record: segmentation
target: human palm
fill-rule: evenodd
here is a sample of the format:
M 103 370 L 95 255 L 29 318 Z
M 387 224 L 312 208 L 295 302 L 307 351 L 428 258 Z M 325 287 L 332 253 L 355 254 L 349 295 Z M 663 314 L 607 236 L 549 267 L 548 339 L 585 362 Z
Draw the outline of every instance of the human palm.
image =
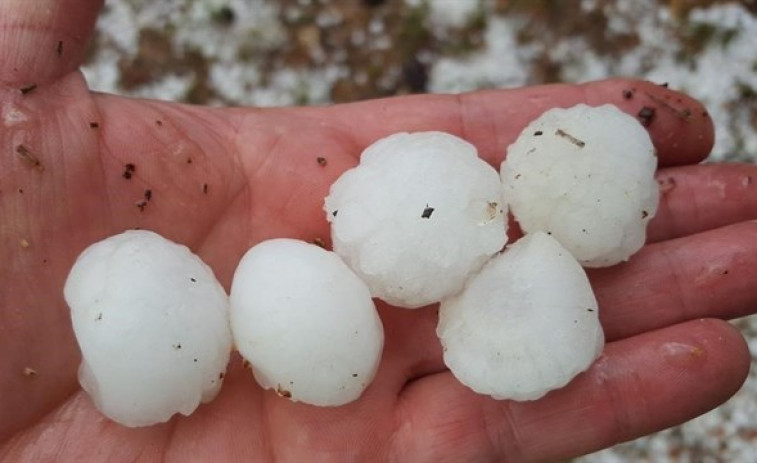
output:
M 322 108 L 258 109 L 210 109 L 90 93 L 76 67 L 98 6 L 65 0 L 46 15 L 21 1 L 0 5 L 0 51 L 2 170 L 0 174 L 0 235 L 4 264 L 0 270 L 0 456 L 9 461 L 156 460 L 194 461 L 278 460 L 405 460 L 409 461 L 550 460 L 584 453 L 684 421 L 722 402 L 739 387 L 749 366 L 749 354 L 739 334 L 721 319 L 743 315 L 756 308 L 757 291 L 752 284 L 757 250 L 757 210 L 757 169 L 744 165 L 696 165 L 712 146 L 712 125 L 700 106 L 681 94 L 644 82 L 614 80 L 579 86 L 554 86 L 453 96 L 417 96 Z M 135 227 L 153 230 L 196 251 L 228 289 L 235 265 L 248 246 L 270 237 L 329 240 L 321 201 L 338 175 L 355 164 L 362 149 L 376 139 L 397 131 L 443 130 L 470 140 L 495 167 L 502 159 L 506 147 L 529 120 L 551 106 L 613 103 L 635 115 L 644 105 L 658 108 L 649 129 L 659 153 L 662 204 L 649 229 L 649 244 L 629 263 L 589 274 L 600 302 L 601 318 L 609 343 L 596 365 L 565 388 L 534 402 L 495 401 L 467 390 L 445 369 L 435 334 L 436 307 L 410 311 L 379 305 L 386 335 L 384 356 L 376 380 L 358 401 L 339 408 L 319 408 L 292 402 L 259 388 L 238 357 L 233 357 L 220 397 L 188 417 L 175 417 L 166 424 L 136 429 L 122 427 L 102 417 L 76 383 L 76 371 L 80 357 L 62 294 L 64 279 L 77 254 L 93 241 Z

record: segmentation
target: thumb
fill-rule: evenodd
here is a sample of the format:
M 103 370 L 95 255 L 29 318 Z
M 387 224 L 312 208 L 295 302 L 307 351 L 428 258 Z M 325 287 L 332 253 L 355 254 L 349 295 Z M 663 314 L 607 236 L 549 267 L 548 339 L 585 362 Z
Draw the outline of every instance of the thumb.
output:
M 87 43 L 92 33 L 97 16 L 104 0 L 1 0 L 0 5 L 0 83 L 11 86 L 41 85 L 52 82 L 78 68 L 84 56 Z

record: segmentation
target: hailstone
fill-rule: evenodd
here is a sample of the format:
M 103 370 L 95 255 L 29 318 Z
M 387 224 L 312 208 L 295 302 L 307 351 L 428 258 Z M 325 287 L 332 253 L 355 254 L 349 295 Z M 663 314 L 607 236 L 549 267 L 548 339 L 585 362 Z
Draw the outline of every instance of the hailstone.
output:
M 363 152 L 358 166 L 344 173 L 332 186 L 324 205 L 331 228 L 334 249 L 367 284 L 373 295 L 397 306 L 415 308 L 433 303 L 459 291 L 470 273 L 478 269 L 506 243 L 506 214 L 501 185 L 496 171 L 477 156 L 476 147 L 459 138 L 442 132 L 396 133 L 374 143 Z
M 367 287 L 336 254 L 311 244 L 291 239 L 272 239 L 254 246 L 243 257 L 234 275 L 230 297 L 232 330 L 237 349 L 251 365 L 256 379 L 262 387 L 273 389 L 279 394 L 292 400 L 320 406 L 339 406 L 357 399 L 372 380 L 379 364 L 383 343 L 383 328 Z
M 654 147 L 646 130 L 633 118 L 611 105 L 595 107 L 580 104 L 571 108 L 549 110 L 528 125 L 513 144 L 508 147 L 506 160 L 501 164 L 501 175 L 510 209 L 524 232 L 544 231 L 552 235 L 586 267 L 610 266 L 626 260 L 644 244 L 647 224 L 656 213 L 658 201 L 658 186 L 654 177 L 657 162 Z
M 172 242 L 151 231 L 126 231 L 91 245 L 78 257 L 65 283 L 64 296 L 70 308 L 74 331 L 83 357 L 79 372 L 79 381 L 101 412 L 116 422 L 130 427 L 150 425 L 166 421 L 177 412 L 188 416 L 203 402 L 211 401 L 220 389 L 232 346 L 227 295 L 210 268 L 186 247 Z
M 545 233 L 535 232 L 522 238 L 485 265 L 481 271 L 470 279 L 461 293 L 441 301 L 437 331 L 444 349 L 444 362 L 459 381 L 478 393 L 489 395 L 497 399 L 534 400 L 553 390 L 564 386 L 579 373 L 587 369 L 601 352 L 605 340 L 598 318 L 598 306 L 583 268 L 558 242 Z

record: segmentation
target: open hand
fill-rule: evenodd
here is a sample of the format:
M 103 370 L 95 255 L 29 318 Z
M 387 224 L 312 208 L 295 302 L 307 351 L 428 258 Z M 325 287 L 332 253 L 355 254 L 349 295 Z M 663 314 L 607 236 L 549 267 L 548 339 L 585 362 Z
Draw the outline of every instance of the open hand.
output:
M 3 258 L 0 274 L 0 455 L 6 461 L 242 461 L 278 459 L 285 461 L 401 460 L 406 461 L 553 460 L 586 453 L 685 421 L 723 402 L 742 384 L 749 366 L 749 353 L 738 332 L 722 320 L 757 311 L 757 216 L 757 168 L 745 165 L 698 165 L 712 146 L 714 128 L 700 104 L 667 88 L 639 81 L 613 80 L 577 86 L 559 85 L 448 96 L 415 96 L 320 108 L 214 109 L 91 93 L 77 69 L 100 5 L 99 1 L 61 0 L 41 2 L 8 1 L 0 4 L 0 248 Z M 442 130 L 460 136 L 476 145 L 482 157 L 498 168 L 506 148 L 529 121 L 550 107 L 611 103 L 636 116 L 644 106 L 656 108 L 648 127 L 659 153 L 661 206 L 650 226 L 648 244 L 627 264 L 590 272 L 608 342 L 603 357 L 568 386 L 534 402 L 495 401 L 467 390 L 445 369 L 435 334 L 436 306 L 412 311 L 379 306 L 386 333 L 385 352 L 376 380 L 359 401 L 334 409 L 297 404 L 260 389 L 235 355 L 219 397 L 189 416 L 148 428 L 128 429 L 103 418 L 77 384 L 76 371 L 80 358 L 61 288 L 75 257 L 90 243 L 134 227 L 153 230 L 198 252 L 228 289 L 237 261 L 252 244 L 275 236 L 328 241 L 329 230 L 321 205 L 330 185 L 343 171 L 355 165 L 363 148 L 379 138 L 398 131 Z

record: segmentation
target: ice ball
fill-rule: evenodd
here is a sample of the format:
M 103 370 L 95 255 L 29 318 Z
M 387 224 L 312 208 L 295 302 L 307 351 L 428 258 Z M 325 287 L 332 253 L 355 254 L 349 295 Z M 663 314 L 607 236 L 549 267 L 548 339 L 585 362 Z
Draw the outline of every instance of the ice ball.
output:
M 658 186 L 654 177 L 657 162 L 654 147 L 646 130 L 633 118 L 611 105 L 592 107 L 582 104 L 566 109 L 551 109 L 529 124 L 513 144 L 508 147 L 506 160 L 501 166 L 501 175 L 510 209 L 524 232 L 544 231 L 552 235 L 586 267 L 610 266 L 626 260 L 644 245 L 647 224 L 656 213 L 658 201 Z
M 540 231 L 524 237 L 487 263 L 481 271 L 470 279 L 461 293 L 441 302 L 437 332 L 443 346 L 445 364 L 461 382 L 478 393 L 489 395 L 497 399 L 530 400 L 538 399 L 551 390 L 564 386 L 579 373 L 587 369 L 601 352 L 605 340 L 598 318 L 598 306 L 583 268 L 556 240 Z
M 230 354 L 232 341 L 229 323 L 228 297 L 209 267 L 186 247 L 170 241 L 153 232 L 141 230 L 124 232 L 91 245 L 78 257 L 65 283 L 64 296 L 70 308 L 74 331 L 83 356 L 78 380 L 101 412 L 116 422 L 130 427 L 150 425 L 166 421 L 177 412 L 189 416 L 201 403 L 213 399 L 220 389 Z
M 301 241 L 283 238 L 265 241 L 251 248 L 243 257 L 235 273 L 230 297 L 232 330 L 237 348 L 244 358 L 250 362 L 256 379 L 260 385 L 292 400 L 320 406 L 339 406 L 357 399 L 372 380 L 379 364 L 383 343 L 383 328 L 367 287 L 335 253 Z
M 415 308 L 433 303 L 459 291 L 470 273 L 480 268 L 492 255 L 501 250 L 506 241 L 505 205 L 502 196 L 502 187 L 496 171 L 477 156 L 475 147 L 462 139 L 442 132 L 396 133 L 374 143 L 363 152 L 358 166 L 344 173 L 332 186 L 324 205 L 331 228 L 334 249 L 367 284 L 373 295 L 397 306 Z

